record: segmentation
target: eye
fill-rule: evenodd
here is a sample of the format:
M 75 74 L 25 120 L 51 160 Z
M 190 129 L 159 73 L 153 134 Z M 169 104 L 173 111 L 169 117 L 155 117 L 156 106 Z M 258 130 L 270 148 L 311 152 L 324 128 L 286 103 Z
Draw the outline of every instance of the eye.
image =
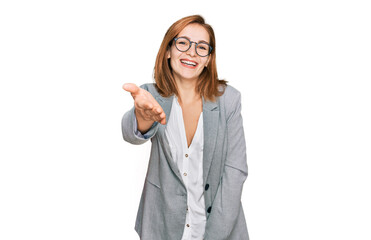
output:
M 208 51 L 209 49 L 209 45 L 203 43 L 199 43 L 201 44 L 198 44 L 198 49 L 204 51 Z

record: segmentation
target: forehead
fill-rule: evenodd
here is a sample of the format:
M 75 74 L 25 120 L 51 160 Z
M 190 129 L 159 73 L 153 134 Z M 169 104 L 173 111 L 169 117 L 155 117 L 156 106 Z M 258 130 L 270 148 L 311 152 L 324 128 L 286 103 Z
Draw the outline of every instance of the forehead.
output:
M 193 41 L 197 42 L 202 40 L 205 41 L 209 42 L 210 41 L 208 31 L 207 33 L 206 29 L 199 24 L 195 23 L 193 23 L 188 25 L 177 35 L 180 36 L 185 36 L 189 38 L 190 38 L 191 41 Z

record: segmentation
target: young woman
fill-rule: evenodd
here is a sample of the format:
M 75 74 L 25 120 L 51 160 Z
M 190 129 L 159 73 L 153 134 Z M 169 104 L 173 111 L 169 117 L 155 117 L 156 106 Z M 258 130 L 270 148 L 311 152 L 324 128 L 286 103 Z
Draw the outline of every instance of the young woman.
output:
M 242 189 L 247 176 L 246 149 L 241 111 L 241 96 L 239 91 L 218 78 L 216 66 L 215 37 L 213 29 L 198 14 L 180 19 L 171 26 L 166 33 L 157 56 L 154 72 L 155 83 L 145 84 L 139 87 L 130 83 L 124 84 L 123 89 L 131 93 L 135 106 L 122 117 L 122 131 L 124 140 L 134 144 L 142 144 L 151 139 L 152 145 L 148 169 L 136 221 L 135 229 L 142 240 L 249 240 L 241 199 Z

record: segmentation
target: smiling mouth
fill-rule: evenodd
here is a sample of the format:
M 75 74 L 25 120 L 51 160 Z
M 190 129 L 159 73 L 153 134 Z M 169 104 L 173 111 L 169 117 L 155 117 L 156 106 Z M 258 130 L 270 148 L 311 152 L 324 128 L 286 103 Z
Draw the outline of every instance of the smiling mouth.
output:
M 181 59 L 180 61 L 183 66 L 190 68 L 197 68 L 195 67 L 199 64 L 197 63 L 192 61 L 186 60 Z

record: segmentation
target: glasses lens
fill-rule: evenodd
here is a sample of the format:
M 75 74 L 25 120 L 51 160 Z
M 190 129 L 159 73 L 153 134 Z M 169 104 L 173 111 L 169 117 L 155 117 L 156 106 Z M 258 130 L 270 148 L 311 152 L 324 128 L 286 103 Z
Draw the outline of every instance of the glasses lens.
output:
M 176 41 L 176 48 L 180 51 L 187 51 L 189 48 L 190 43 L 188 39 L 184 38 L 178 38 Z
M 201 56 L 207 56 L 210 52 L 210 45 L 209 45 L 205 43 L 200 43 L 197 45 L 197 49 L 196 49 L 198 54 Z

